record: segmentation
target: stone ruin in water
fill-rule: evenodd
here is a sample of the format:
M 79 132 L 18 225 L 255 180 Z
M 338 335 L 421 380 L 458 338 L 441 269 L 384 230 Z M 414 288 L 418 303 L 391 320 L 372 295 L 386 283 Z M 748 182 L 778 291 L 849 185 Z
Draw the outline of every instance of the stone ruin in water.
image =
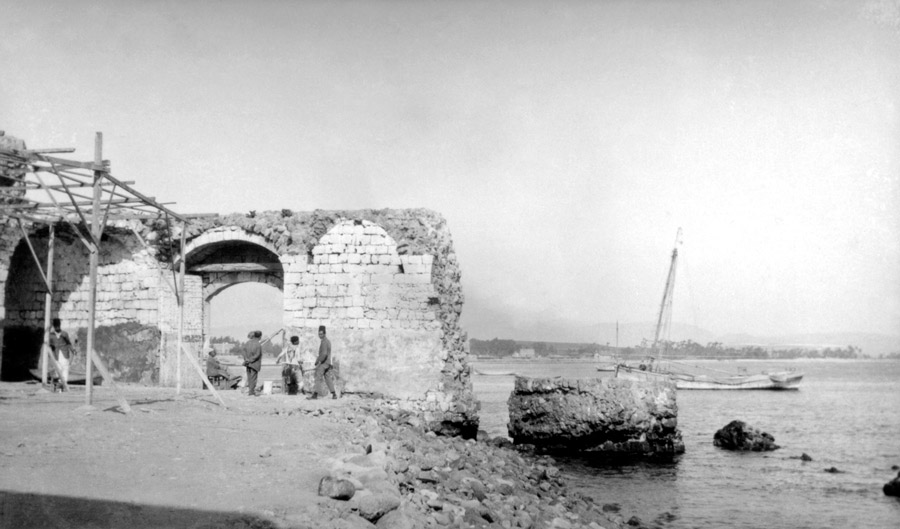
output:
M 187 225 L 184 257 L 176 243 L 181 233 L 171 233 L 164 222 L 111 221 L 104 233 L 99 264 L 96 311 L 96 348 L 118 380 L 174 387 L 177 368 L 178 306 L 167 281 L 174 280 L 170 262 L 185 259 L 184 343 L 190 352 L 203 360 L 202 344 L 208 336 L 210 300 L 233 284 L 251 282 L 266 283 L 283 291 L 282 323 L 286 336 L 299 335 L 302 347 L 318 350 L 317 326 L 325 325 L 340 367 L 339 385 L 345 392 L 373 394 L 400 399 L 412 409 L 424 411 L 431 430 L 474 437 L 478 426 L 477 403 L 472 394 L 467 340 L 458 323 L 464 300 L 460 284 L 460 270 L 447 224 L 440 214 L 424 209 L 295 212 L 287 210 L 200 218 Z M 15 220 L 0 217 L 0 338 L 0 379 L 22 381 L 37 364 L 43 334 L 45 283 Z M 54 252 L 52 317 L 59 317 L 70 334 L 84 333 L 88 322 L 89 254 L 80 240 L 63 224 L 58 226 Z M 38 256 L 46 260 L 49 236 L 46 225 L 24 224 Z M 182 383 L 187 387 L 201 387 L 201 381 L 186 359 L 182 359 Z M 20 176 L 25 169 L 0 160 L 0 175 Z M 24 143 L 9 136 L 0 136 L 5 147 L 24 148 Z M 3 200 L 15 200 L 15 182 L 0 178 L 0 185 L 12 188 Z
M 677 428 L 677 409 L 675 385 L 671 381 L 639 382 L 615 378 L 599 379 L 529 378 L 518 376 L 515 381 L 515 388 L 508 401 L 510 420 L 508 427 L 509 435 L 515 444 L 530 444 L 540 451 L 559 452 L 594 452 L 612 455 L 667 457 L 682 453 L 685 449 L 681 433 Z

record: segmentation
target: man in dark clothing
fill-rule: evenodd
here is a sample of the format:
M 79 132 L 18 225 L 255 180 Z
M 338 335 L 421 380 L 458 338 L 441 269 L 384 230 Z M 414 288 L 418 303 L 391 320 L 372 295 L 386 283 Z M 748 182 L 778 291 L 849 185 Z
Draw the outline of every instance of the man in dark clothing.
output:
M 321 384 L 323 378 L 334 400 L 338 398 L 334 387 L 333 376 L 333 366 L 331 348 L 330 342 L 326 336 L 326 327 L 323 325 L 319 327 L 318 334 L 320 342 L 319 354 L 315 364 L 316 374 L 316 386 L 310 399 L 318 399 L 318 390 Z
M 261 349 L 260 339 L 262 335 L 261 331 L 253 331 L 248 334 L 249 341 L 244 348 L 244 360 L 243 364 L 246 368 L 247 374 L 247 378 L 248 396 L 257 396 L 256 387 L 258 374 L 261 368 L 262 348 Z

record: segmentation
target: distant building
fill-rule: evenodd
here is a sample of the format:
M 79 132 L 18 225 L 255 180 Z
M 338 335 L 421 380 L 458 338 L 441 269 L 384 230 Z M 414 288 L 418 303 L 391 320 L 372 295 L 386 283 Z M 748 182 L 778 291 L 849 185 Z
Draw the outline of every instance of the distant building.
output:
M 512 354 L 512 358 L 523 359 L 531 359 L 535 358 L 536 354 L 534 348 L 523 348 Z

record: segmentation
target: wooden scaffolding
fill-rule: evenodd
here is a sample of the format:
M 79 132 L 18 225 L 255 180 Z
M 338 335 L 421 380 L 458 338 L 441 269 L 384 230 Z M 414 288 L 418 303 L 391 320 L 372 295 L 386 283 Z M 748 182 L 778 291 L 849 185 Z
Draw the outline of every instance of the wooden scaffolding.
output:
M 123 411 L 130 414 L 130 408 L 105 365 L 94 349 L 98 263 L 103 233 L 109 221 L 134 221 L 163 220 L 171 232 L 172 223 L 180 223 L 180 263 L 177 272 L 172 251 L 169 266 L 172 277 L 164 273 L 162 277 L 175 296 L 179 310 L 178 320 L 176 392 L 180 393 L 182 381 L 181 358 L 183 353 L 199 373 L 204 383 L 224 408 L 225 403 L 206 376 L 197 359 L 184 348 L 184 319 L 185 231 L 190 219 L 211 214 L 180 215 L 166 207 L 169 203 L 162 203 L 140 193 L 132 187 L 134 182 L 120 180 L 111 174 L 109 160 L 102 160 L 102 133 L 98 132 L 95 138 L 94 161 L 81 162 L 60 158 L 53 155 L 72 152 L 76 149 L 18 149 L 0 148 L 0 161 L 8 166 L 21 168 L 12 175 L 0 173 L 0 214 L 16 221 L 46 286 L 44 314 L 44 337 L 41 352 L 41 376 L 43 384 L 47 384 L 48 362 L 58 370 L 59 366 L 50 351 L 49 342 L 53 289 L 53 258 L 55 225 L 67 224 L 86 247 L 90 255 L 88 317 L 85 370 L 85 404 L 91 407 L 93 396 L 92 366 L 96 367 L 108 385 L 112 387 Z M 45 271 L 24 224 L 43 224 L 49 227 L 48 252 Z M 143 245 L 148 245 L 134 227 L 132 222 L 128 226 Z

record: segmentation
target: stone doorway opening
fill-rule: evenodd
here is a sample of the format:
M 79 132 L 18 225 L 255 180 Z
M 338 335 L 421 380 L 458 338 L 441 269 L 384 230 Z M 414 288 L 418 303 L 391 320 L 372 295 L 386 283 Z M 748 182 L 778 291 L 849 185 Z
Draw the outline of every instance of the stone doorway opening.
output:
M 207 300 L 207 304 L 205 332 L 219 355 L 228 354 L 233 344 L 239 344 L 247 341 L 247 333 L 252 330 L 260 330 L 266 338 L 283 326 L 283 291 L 267 283 L 246 282 L 232 284 L 220 290 Z M 285 336 L 280 335 L 271 341 L 280 348 Z M 234 340 L 225 341 L 226 337 Z
M 230 231 L 222 235 L 224 240 L 212 241 L 187 251 L 186 269 L 187 273 L 201 278 L 203 306 L 202 310 L 203 334 L 205 339 L 221 335 L 225 332 L 240 342 L 246 341 L 246 332 L 257 329 L 267 335 L 278 330 L 283 323 L 284 297 L 283 293 L 284 271 L 278 255 L 262 241 L 246 240 L 253 237 L 241 231 L 234 233 Z

